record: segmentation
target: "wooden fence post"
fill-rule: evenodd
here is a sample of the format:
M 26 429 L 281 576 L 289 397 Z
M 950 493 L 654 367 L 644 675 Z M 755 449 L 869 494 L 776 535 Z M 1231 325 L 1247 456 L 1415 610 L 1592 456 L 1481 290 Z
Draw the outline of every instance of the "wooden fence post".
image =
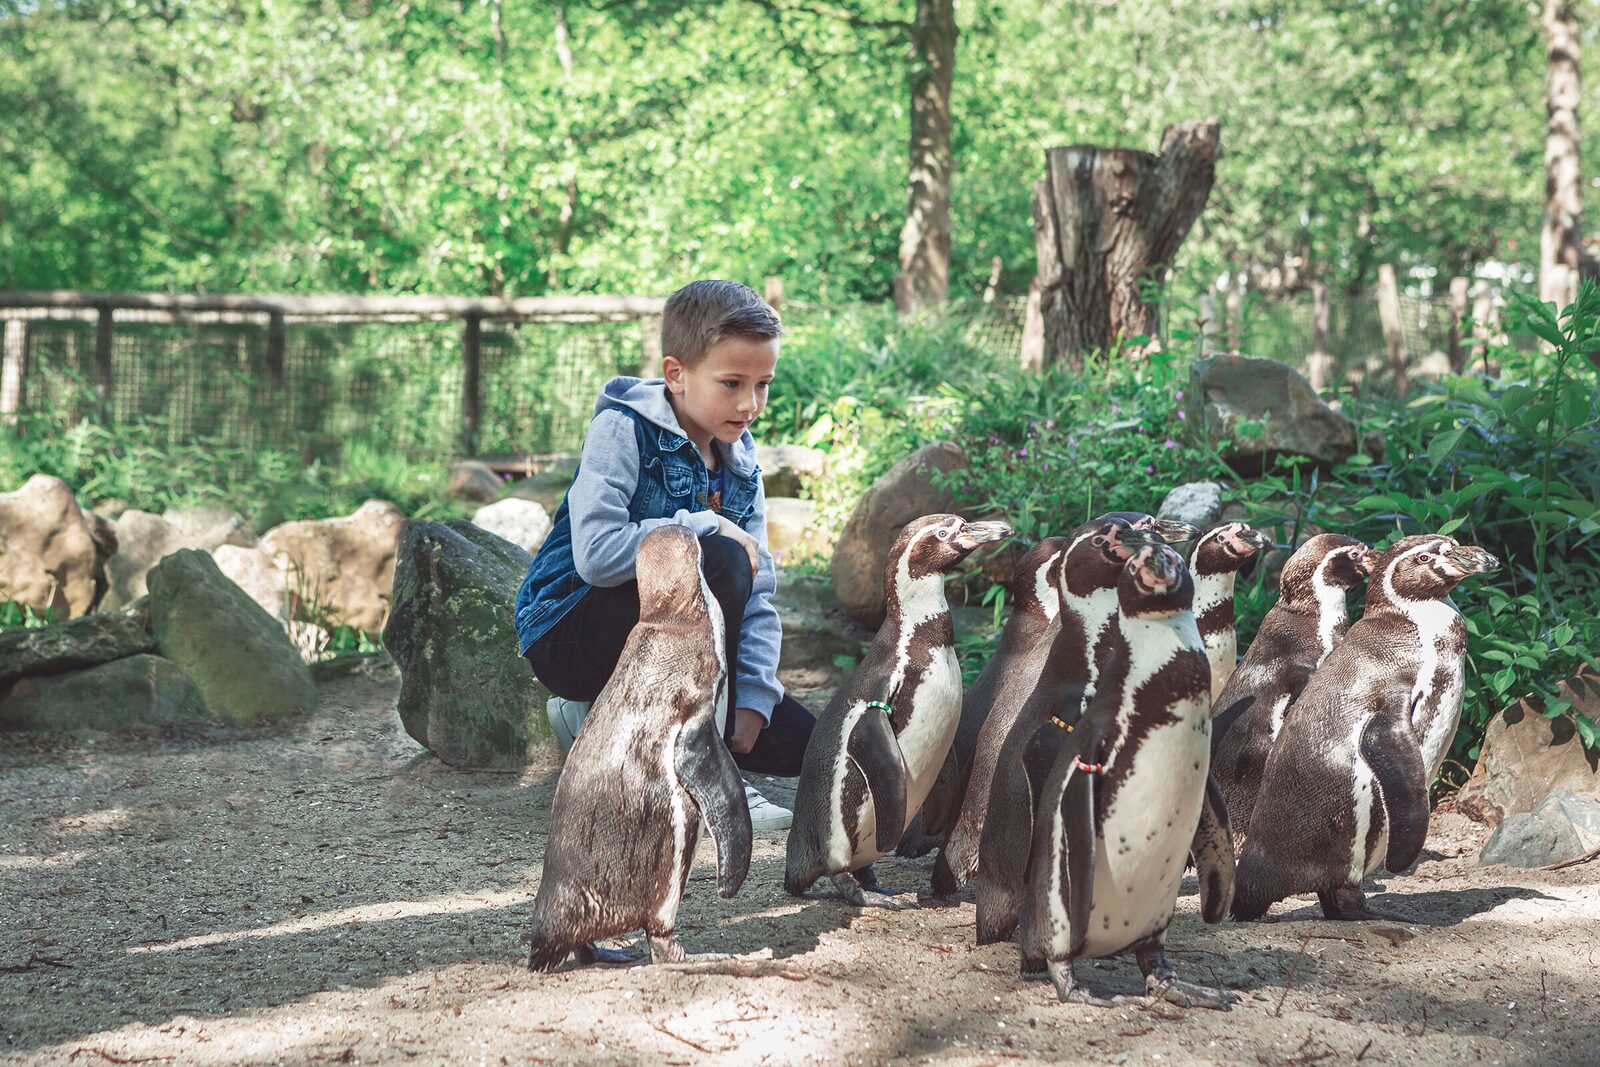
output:
M 661 328 L 661 316 L 647 315 L 639 319 L 641 350 L 639 377 L 646 379 L 660 377 L 662 373 Z M 779 296 L 781 303 L 781 290 Z
M 1230 279 L 1230 285 L 1226 293 L 1225 301 L 1226 337 L 1227 350 L 1234 353 L 1239 353 L 1242 347 L 1243 335 L 1242 311 L 1244 280 L 1241 272 Z
M 270 380 L 274 388 L 282 387 L 285 371 L 286 330 L 284 316 L 280 311 L 269 315 L 266 338 L 266 364 Z
M 1003 263 L 1001 257 L 995 256 L 991 258 L 989 276 L 982 294 L 982 300 L 984 304 L 993 304 L 1003 269 Z
M 114 344 L 114 311 L 110 305 L 99 305 L 98 310 L 96 343 L 95 388 L 99 420 L 104 424 L 110 424 L 114 408 L 113 348 Z
M 1392 265 L 1384 264 L 1379 267 L 1378 288 L 1378 310 L 1392 374 L 1395 395 L 1397 399 L 1403 399 L 1408 392 L 1407 358 L 1406 344 L 1402 324 L 1396 275 Z
M 1036 277 L 1030 284 L 1025 307 L 1024 324 L 1021 341 L 1020 362 L 1024 370 L 1038 373 L 1043 371 L 1045 351 L 1045 334 L 1041 303 L 1041 285 Z
M 1463 341 L 1463 325 L 1468 313 L 1468 300 L 1469 280 L 1463 276 L 1451 279 L 1449 290 L 1450 327 L 1448 337 L 1448 357 L 1452 372 L 1460 374 L 1465 367 L 1467 351 Z
M 21 410 L 23 398 L 23 364 L 26 348 L 26 322 L 19 318 L 6 318 L 4 322 L 3 345 L 0 349 L 0 422 L 15 423 Z
M 467 315 L 464 320 L 462 348 L 463 373 L 461 403 L 462 447 L 464 455 L 469 456 L 475 454 L 481 419 L 481 371 L 482 317 L 477 315 Z
M 1328 341 L 1330 318 L 1330 305 L 1328 287 L 1324 281 L 1313 281 L 1310 285 L 1313 299 L 1313 326 L 1312 349 L 1308 362 L 1308 378 L 1314 390 L 1321 392 L 1326 385 L 1328 369 L 1332 362 Z

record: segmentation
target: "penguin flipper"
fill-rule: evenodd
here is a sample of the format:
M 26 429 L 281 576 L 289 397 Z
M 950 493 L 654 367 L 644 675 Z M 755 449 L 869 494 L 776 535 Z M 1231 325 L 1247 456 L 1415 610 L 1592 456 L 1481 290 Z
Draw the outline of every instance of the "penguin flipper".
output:
M 931 836 L 948 834 L 959 817 L 962 799 L 961 792 L 961 769 L 959 756 L 953 744 L 922 808 L 922 821 L 924 833 Z
M 906 799 L 908 777 L 903 754 L 888 715 L 875 708 L 866 708 L 851 730 L 847 744 L 847 753 L 863 777 L 871 794 L 876 818 L 875 841 L 879 853 L 887 853 L 894 849 L 904 830 L 907 822 Z
M 679 734 L 674 755 L 674 767 L 679 782 L 699 806 L 716 844 L 719 897 L 730 898 L 737 893 L 747 876 L 751 860 L 753 832 L 748 805 L 738 770 L 711 717 L 705 715 L 701 720 L 685 727 Z
M 1428 826 L 1428 784 L 1420 750 L 1411 729 L 1398 715 L 1380 715 L 1368 723 L 1361 736 L 1359 747 L 1361 756 L 1373 772 L 1388 827 L 1388 841 L 1385 866 L 1392 873 L 1401 873 L 1413 864 L 1423 848 Z
M 1092 909 L 1095 855 L 1095 775 L 1077 770 L 1079 745 L 1069 743 L 1058 756 L 1057 764 L 1038 799 L 1027 888 L 1019 934 L 1019 946 L 1024 970 L 1035 969 L 1044 961 L 1076 958 L 1085 943 Z M 1067 950 L 1064 957 L 1057 948 L 1064 933 Z M 1059 929 L 1064 919 L 1066 930 Z
M 1221 788 L 1214 775 L 1208 774 L 1200 816 L 1191 850 L 1198 871 L 1203 920 L 1210 924 L 1220 923 L 1226 916 L 1231 905 L 1235 878 L 1235 860 L 1225 800 Z

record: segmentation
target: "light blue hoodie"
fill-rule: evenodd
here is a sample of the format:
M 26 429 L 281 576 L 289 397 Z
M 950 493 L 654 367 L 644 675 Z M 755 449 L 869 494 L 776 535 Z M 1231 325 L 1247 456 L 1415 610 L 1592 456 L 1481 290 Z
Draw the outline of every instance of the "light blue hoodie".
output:
M 663 380 L 616 377 L 603 386 L 585 441 L 580 463 L 550 532 L 529 570 L 516 600 L 516 623 L 523 654 L 593 587 L 613 587 L 634 579 L 640 541 L 649 530 L 665 524 L 684 525 L 701 538 L 717 533 L 718 517 L 707 505 L 708 474 L 698 451 L 676 420 Z M 732 446 L 715 442 L 724 470 L 723 515 L 751 535 L 760 546 L 758 569 L 745 611 L 734 678 L 736 704 L 757 711 L 767 722 L 784 692 L 776 677 L 781 641 L 781 623 L 770 601 L 776 584 L 773 560 L 767 548 L 765 502 L 752 436 L 746 430 Z

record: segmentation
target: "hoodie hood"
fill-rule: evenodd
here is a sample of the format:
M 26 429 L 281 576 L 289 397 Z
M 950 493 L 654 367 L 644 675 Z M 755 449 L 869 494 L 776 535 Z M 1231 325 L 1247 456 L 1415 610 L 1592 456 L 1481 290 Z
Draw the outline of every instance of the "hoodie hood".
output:
M 665 450 L 673 450 L 685 443 L 692 443 L 683 430 L 669 401 L 664 378 L 643 379 L 629 375 L 611 378 L 604 386 L 596 402 L 595 415 L 611 407 L 622 407 L 631 410 L 661 432 L 660 446 Z M 727 467 L 736 474 L 747 476 L 756 470 L 755 447 L 752 435 L 746 429 L 735 443 L 728 445 L 718 440 L 715 444 Z

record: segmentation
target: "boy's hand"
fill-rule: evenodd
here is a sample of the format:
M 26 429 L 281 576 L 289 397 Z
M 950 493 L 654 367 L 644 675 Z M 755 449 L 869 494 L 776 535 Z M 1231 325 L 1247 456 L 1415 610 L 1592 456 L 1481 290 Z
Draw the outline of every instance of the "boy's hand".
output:
M 757 574 L 759 567 L 759 546 L 754 537 L 724 516 L 718 516 L 718 526 L 717 535 L 727 537 L 739 543 L 745 550 L 749 558 L 752 574 Z
M 730 741 L 730 747 L 736 753 L 744 754 L 750 752 L 760 732 L 766 725 L 761 715 L 752 709 L 746 708 L 737 708 L 735 714 L 735 725 L 733 735 Z

